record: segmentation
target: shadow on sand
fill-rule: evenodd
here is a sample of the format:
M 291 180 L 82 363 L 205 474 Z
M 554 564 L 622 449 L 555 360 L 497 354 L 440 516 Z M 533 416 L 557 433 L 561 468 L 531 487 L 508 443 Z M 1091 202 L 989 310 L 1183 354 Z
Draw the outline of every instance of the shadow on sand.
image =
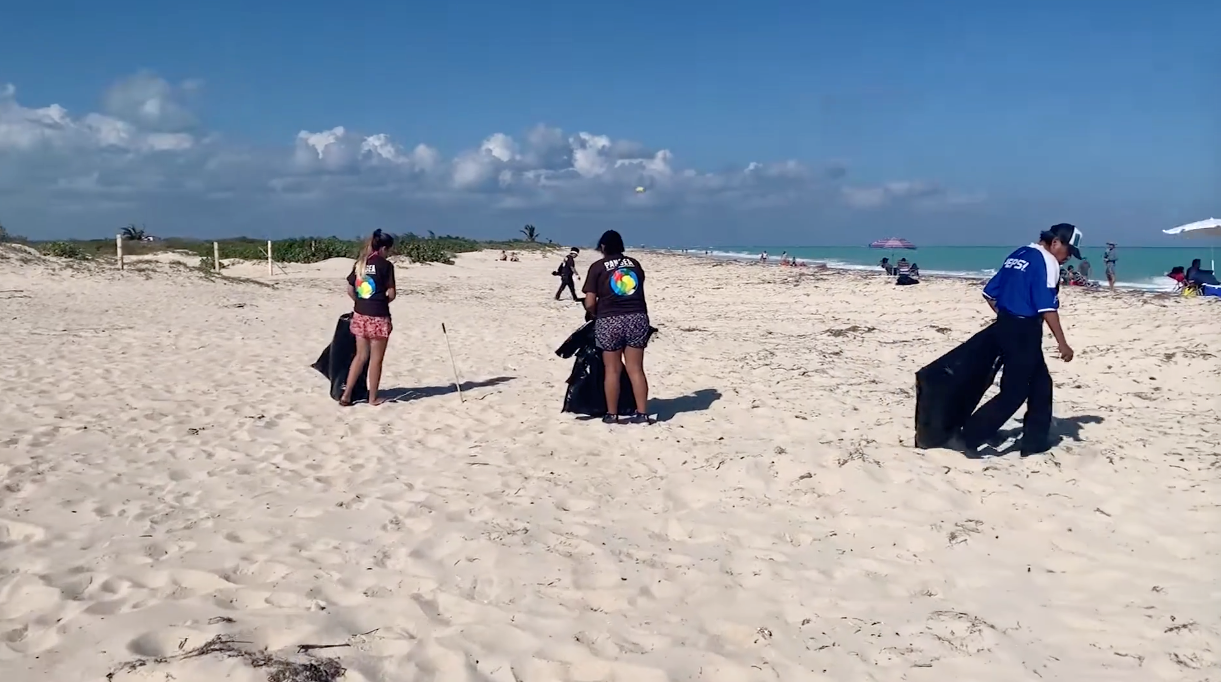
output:
M 715 389 L 703 389 L 691 394 L 674 398 L 653 398 L 649 399 L 650 414 L 655 417 L 656 422 L 668 421 L 678 414 L 707 410 L 715 402 L 723 397 L 722 393 Z M 601 417 L 577 416 L 576 421 L 598 421 Z
M 379 395 L 387 402 L 401 403 L 457 393 L 453 383 L 442 386 L 406 387 L 379 388 Z M 475 389 L 496 386 L 506 383 L 515 379 L 517 377 L 498 377 L 492 379 L 477 381 L 466 381 L 461 384 L 461 388 L 464 393 Z
M 1092 424 L 1099 424 L 1104 421 L 1104 417 L 1093 415 L 1080 415 L 1069 417 L 1053 419 L 1051 430 L 1051 441 L 1049 449 L 1057 447 L 1067 441 L 1082 442 L 1081 433 L 1083 425 Z M 979 452 L 977 458 L 1001 456 L 1020 451 L 1022 428 L 1000 430 L 993 442 L 998 444 L 1013 440 L 1011 444 L 1003 450 L 996 448 L 985 448 Z
M 715 389 L 702 389 L 691 394 L 673 398 L 650 399 L 650 412 L 656 415 L 657 421 L 662 422 L 667 421 L 679 414 L 692 412 L 705 411 L 714 403 L 723 397 L 722 393 Z

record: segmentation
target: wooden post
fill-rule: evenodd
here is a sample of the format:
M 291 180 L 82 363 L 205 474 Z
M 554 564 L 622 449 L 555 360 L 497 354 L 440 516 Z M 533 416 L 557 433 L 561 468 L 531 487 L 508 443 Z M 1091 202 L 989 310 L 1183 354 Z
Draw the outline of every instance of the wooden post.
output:
M 274 275 L 273 265 L 272 246 L 272 241 L 268 239 L 267 244 L 268 268 L 268 273 L 270 277 Z
M 119 269 L 123 271 L 125 266 L 124 259 L 122 239 L 122 235 L 118 234 L 116 237 L 116 253 Z
M 219 243 L 214 241 L 214 261 L 215 271 L 219 273 L 221 270 L 221 265 L 219 257 Z

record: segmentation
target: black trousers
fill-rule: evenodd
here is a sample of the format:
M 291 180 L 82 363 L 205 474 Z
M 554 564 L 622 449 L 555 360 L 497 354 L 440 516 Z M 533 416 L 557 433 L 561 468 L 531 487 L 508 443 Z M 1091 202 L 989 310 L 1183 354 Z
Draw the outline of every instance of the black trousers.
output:
M 969 447 L 977 447 L 995 436 L 1006 421 L 1014 415 L 1024 402 L 1027 406 L 1024 420 L 1022 451 L 1041 452 L 1050 444 L 1053 400 L 1053 383 L 1042 350 L 1042 317 L 1020 318 L 1000 313 L 995 330 L 1003 364 L 999 393 L 973 413 L 962 429 L 962 438 Z
M 570 277 L 566 278 L 561 278 L 561 283 L 555 295 L 555 299 L 559 300 L 566 287 L 571 295 L 573 301 L 580 300 L 575 291 L 574 279 Z

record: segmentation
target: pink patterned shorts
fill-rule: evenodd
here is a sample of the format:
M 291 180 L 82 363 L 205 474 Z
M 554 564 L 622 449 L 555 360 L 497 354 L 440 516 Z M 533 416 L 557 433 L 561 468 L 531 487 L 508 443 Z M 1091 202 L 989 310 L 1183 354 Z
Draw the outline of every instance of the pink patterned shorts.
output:
M 350 329 L 353 335 L 359 338 L 370 339 L 387 339 L 392 331 L 391 317 L 374 317 L 353 313 L 350 323 Z

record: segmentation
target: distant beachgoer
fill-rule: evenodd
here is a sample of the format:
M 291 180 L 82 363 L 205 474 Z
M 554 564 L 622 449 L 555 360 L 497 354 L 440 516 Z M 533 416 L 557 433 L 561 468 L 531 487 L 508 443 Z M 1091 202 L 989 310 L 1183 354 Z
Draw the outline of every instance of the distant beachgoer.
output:
M 366 364 L 368 368 L 367 382 L 370 405 L 379 405 L 383 401 L 377 396 L 384 357 L 392 327 L 389 305 L 397 297 L 394 265 L 388 259 L 394 245 L 394 237 L 377 229 L 365 242 L 351 272 L 347 278 L 347 295 L 354 303 L 350 329 L 356 340 L 356 354 L 350 366 L 344 391 L 339 401 L 340 405 L 348 406 L 352 404 L 352 392 Z
M 893 275 L 894 273 L 888 257 L 883 257 L 879 264 L 887 275 Z
M 761 253 L 760 260 L 761 262 L 766 263 L 768 260 L 768 253 L 765 251 Z
M 892 270 L 893 274 L 897 276 L 896 285 L 910 285 L 919 283 L 912 265 L 905 258 L 901 258 Z
M 1072 257 L 1080 259 L 1078 230 L 1073 226 L 1062 222 L 1041 233 L 1038 243 L 1019 248 L 1010 255 L 984 288 L 984 297 L 997 316 L 995 332 L 1003 365 L 999 393 L 973 413 L 962 429 L 961 436 L 964 445 L 972 452 L 997 434 L 1006 421 L 1016 413 L 1023 403 L 1027 404 L 1021 448 L 1022 455 L 1042 453 L 1051 447 L 1051 435 L 1053 384 L 1042 350 L 1042 328 L 1045 323 L 1057 341 L 1061 358 L 1066 362 L 1073 360 L 1074 352 L 1066 340 L 1059 318 L 1059 266 Z
M 561 278 L 561 283 L 555 295 L 555 300 L 560 300 L 561 295 L 566 288 L 568 290 L 573 301 L 577 301 L 581 300 L 577 295 L 575 289 L 574 278 L 579 277 L 576 273 L 576 267 L 575 260 L 579 252 L 578 247 L 573 247 L 572 249 L 563 260 L 558 269 L 553 273 Z
M 508 257 L 506 252 L 502 250 L 500 253 L 498 260 L 501 261 L 507 261 Z
M 1108 242 L 1104 257 L 1105 274 L 1109 288 L 1113 290 L 1116 282 L 1116 271 L 1117 257 L 1115 253 L 1116 247 L 1115 243 Z
M 781 266 L 789 264 L 789 259 L 787 251 L 783 251 L 781 257 L 780 262 Z
M 1193 259 L 1190 266 L 1186 269 L 1185 276 L 1187 282 L 1196 285 L 1206 285 L 1216 286 L 1218 281 L 1213 271 L 1203 269 L 1201 259 Z
M 593 313 L 597 346 L 603 353 L 605 395 L 608 412 L 603 421 L 609 424 L 621 423 L 618 411 L 621 373 L 620 368 L 626 366 L 636 405 L 633 415 L 622 415 L 630 423 L 649 423 L 647 407 L 649 388 L 643 365 L 644 352 L 650 335 L 650 323 L 644 290 L 645 272 L 638 260 L 624 255 L 624 243 L 619 233 L 609 229 L 600 237 L 597 249 L 604 256 L 590 265 L 583 288 L 586 310 Z

